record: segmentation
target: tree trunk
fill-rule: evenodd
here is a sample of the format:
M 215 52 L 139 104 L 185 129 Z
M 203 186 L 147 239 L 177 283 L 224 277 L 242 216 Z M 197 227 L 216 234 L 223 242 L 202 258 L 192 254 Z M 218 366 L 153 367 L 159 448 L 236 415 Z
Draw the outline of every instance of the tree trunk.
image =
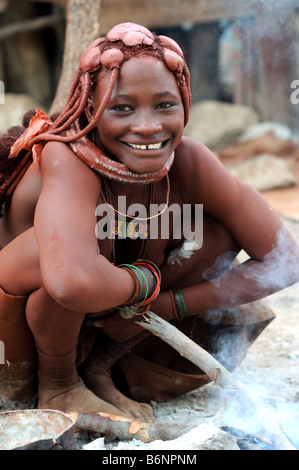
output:
M 67 20 L 64 53 L 62 71 L 55 97 L 50 109 L 50 114 L 57 112 L 62 110 L 65 104 L 68 92 L 73 80 L 80 61 L 81 55 L 91 42 L 100 36 L 100 25 L 102 4 L 102 0 L 85 0 L 84 2 L 79 0 L 67 0 L 66 21 Z

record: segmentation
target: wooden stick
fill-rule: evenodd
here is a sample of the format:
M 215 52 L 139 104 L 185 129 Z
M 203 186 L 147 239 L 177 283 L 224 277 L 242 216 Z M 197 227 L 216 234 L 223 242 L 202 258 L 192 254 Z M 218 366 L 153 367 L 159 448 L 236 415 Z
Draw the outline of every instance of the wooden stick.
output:
M 76 428 L 84 431 L 95 432 L 105 437 L 106 440 L 111 441 L 117 439 L 126 441 L 136 439 L 146 443 L 156 440 L 173 440 L 185 434 L 195 427 L 195 425 L 188 425 L 176 423 L 143 423 L 117 416 L 103 413 L 88 413 L 74 412 L 67 415 L 76 422 Z
M 180 353 L 180 355 L 184 357 L 204 371 L 213 382 L 218 384 L 222 388 L 230 389 L 237 392 L 239 391 L 239 383 L 231 373 L 226 369 L 212 356 L 205 350 L 198 345 L 174 326 L 164 320 L 152 312 L 148 312 L 142 317 L 145 321 L 136 323 L 159 337 Z
M 256 422 L 260 421 L 256 413 L 259 403 L 253 402 L 244 389 L 231 373 L 230 373 L 214 358 L 206 351 L 189 338 L 175 327 L 152 312 L 149 311 L 142 317 L 144 321 L 136 323 L 150 331 L 167 343 L 176 350 L 184 357 L 189 360 L 205 372 L 212 381 L 228 392 L 229 398 L 237 401 L 245 415 L 254 417 Z M 266 429 L 263 424 L 259 423 L 262 434 L 268 436 L 277 450 L 296 450 L 295 448 L 286 437 L 279 426 L 272 422 L 268 425 L 270 429 Z

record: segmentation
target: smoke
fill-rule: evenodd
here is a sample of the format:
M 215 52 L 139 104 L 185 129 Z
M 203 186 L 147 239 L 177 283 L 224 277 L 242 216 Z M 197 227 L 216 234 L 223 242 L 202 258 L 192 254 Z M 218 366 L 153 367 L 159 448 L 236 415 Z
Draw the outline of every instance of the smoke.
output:
M 242 401 L 234 400 L 230 394 L 223 390 L 220 393 L 221 400 L 223 405 L 218 414 L 214 419 L 218 425 L 225 425 L 237 430 L 241 430 L 250 435 L 254 434 L 272 442 L 273 451 L 274 449 L 286 450 L 292 447 L 299 449 L 299 437 L 298 433 L 299 425 L 299 403 L 295 403 L 291 401 L 276 401 L 271 398 L 271 386 L 275 380 L 276 385 L 284 386 L 281 379 L 270 376 L 266 380 L 264 384 L 256 383 L 256 371 L 254 375 L 250 377 L 243 374 L 234 374 L 238 380 L 246 394 L 246 400 Z
M 293 403 L 290 395 L 293 390 L 291 380 L 295 380 L 298 375 L 298 350 L 291 334 L 291 325 L 284 330 L 284 322 L 280 320 L 277 341 L 272 337 L 273 333 L 266 331 L 259 340 L 254 353 L 241 366 L 234 362 L 237 354 L 240 362 L 245 358 L 254 338 L 251 334 L 251 324 L 240 341 L 240 332 L 237 325 L 232 325 L 229 330 L 221 330 L 214 336 L 212 348 L 215 352 L 214 356 L 226 368 L 236 367 L 234 375 L 250 397 L 250 403 L 254 405 L 254 410 L 245 403 L 236 402 L 225 390 L 220 393 L 225 403 L 218 417 L 226 426 L 246 431 L 250 434 L 256 434 L 270 440 L 273 432 L 275 443 L 283 448 L 288 445 L 288 440 L 294 447 L 299 448 L 299 403 Z M 253 286 L 265 288 L 273 292 L 281 290 L 294 284 L 290 295 L 294 294 L 291 304 L 286 303 L 287 296 L 283 292 L 273 297 L 273 305 L 277 306 L 275 313 L 284 313 L 294 307 L 294 298 L 299 299 L 295 284 L 299 279 L 299 255 L 298 246 L 293 242 L 286 227 L 282 227 L 277 234 L 275 246 L 264 258 L 262 263 L 247 261 L 244 266 L 240 265 L 231 268 L 238 270 L 244 281 L 243 286 L 250 292 Z M 228 262 L 231 258 L 232 252 L 218 258 L 212 268 L 205 273 L 206 278 L 225 267 L 225 271 L 217 277 L 209 280 L 220 288 L 228 271 Z M 223 312 L 212 310 L 209 314 L 209 320 L 219 323 Z M 234 319 L 241 315 L 240 306 L 226 310 Z M 248 304 L 249 310 L 254 310 L 254 305 L 260 305 L 264 303 L 268 306 L 272 304 L 271 299 L 259 301 Z M 262 366 L 259 365 L 256 352 L 261 355 Z M 234 296 L 234 284 L 230 289 L 230 294 Z M 279 433 L 282 437 L 282 442 L 277 442 Z M 288 438 L 284 443 L 284 435 Z M 279 348 L 278 354 L 273 353 Z
M 255 289 L 255 291 L 264 290 L 273 293 L 292 285 L 299 281 L 299 248 L 291 237 L 287 229 L 284 225 L 277 233 L 275 246 L 264 258 L 262 262 L 258 262 L 253 260 L 249 260 L 232 268 L 236 271 L 243 280 L 241 289 L 249 294 Z M 231 258 L 233 252 L 230 252 L 218 258 L 212 267 L 205 271 L 204 278 L 209 280 L 217 288 L 229 287 L 225 283 L 225 278 L 227 274 L 227 264 Z M 232 301 L 231 304 L 235 304 L 233 297 L 239 295 L 236 286 L 229 286 Z M 218 272 L 222 268 L 224 272 L 218 276 L 211 279 L 211 273 Z
M 257 288 L 262 287 L 269 288 L 275 292 L 285 288 L 299 281 L 299 249 L 297 245 L 290 240 L 289 233 L 285 227 L 282 227 L 277 234 L 276 244 L 272 251 L 267 254 L 261 263 L 257 266 L 256 264 L 249 269 L 244 270 L 243 273 L 244 278 L 255 282 Z

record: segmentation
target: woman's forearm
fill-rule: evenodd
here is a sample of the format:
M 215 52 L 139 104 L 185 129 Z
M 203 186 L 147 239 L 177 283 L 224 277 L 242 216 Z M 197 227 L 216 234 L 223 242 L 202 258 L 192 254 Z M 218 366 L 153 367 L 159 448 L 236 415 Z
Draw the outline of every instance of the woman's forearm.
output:
M 104 266 L 99 262 L 97 266 L 96 260 L 89 269 L 83 270 L 82 268 L 69 270 L 58 273 L 53 272 L 44 277 L 45 288 L 53 299 L 61 305 L 71 310 L 81 312 L 100 312 L 105 311 L 126 303 L 130 298 L 134 291 L 134 282 L 129 273 L 122 269 L 114 266 L 107 262 Z
M 287 253 L 287 259 L 277 258 L 278 252 L 273 252 L 262 262 L 252 260 L 248 260 L 243 263 L 232 268 L 216 278 L 207 280 L 192 286 L 184 287 L 182 279 L 182 286 L 181 291 L 183 295 L 187 316 L 191 316 L 195 315 L 204 316 L 210 311 L 231 308 L 255 301 L 268 296 L 299 281 L 299 256 L 297 248 Z M 169 292 L 163 292 L 151 307 L 153 311 L 168 321 L 175 318 L 172 298 Z

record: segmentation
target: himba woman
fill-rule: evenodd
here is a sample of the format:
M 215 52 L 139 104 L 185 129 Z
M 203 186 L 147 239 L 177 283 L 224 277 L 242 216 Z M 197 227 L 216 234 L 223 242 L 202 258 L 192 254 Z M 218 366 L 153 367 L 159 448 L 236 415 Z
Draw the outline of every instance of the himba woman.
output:
M 207 376 L 164 343 L 136 324 L 149 309 L 175 325 L 212 353 L 231 371 L 243 359 L 249 346 L 275 316 L 270 309 L 257 301 L 299 280 L 298 246 L 271 207 L 256 191 L 230 174 L 213 154 L 199 142 L 183 136 L 191 104 L 189 74 L 181 49 L 171 38 L 155 35 L 141 25 L 126 23 L 115 26 L 105 37 L 95 40 L 84 53 L 63 111 L 51 120 L 38 110 L 25 129 L 17 129 L 19 139 L 13 138 L 13 130 L 1 139 L 2 149 L 6 148 L 3 169 L 2 199 L 5 204 L 1 223 L 0 284 L 1 288 L 0 339 L 5 345 L 5 362 L 0 369 L 0 395 L 7 400 L 29 399 L 36 392 L 34 380 L 37 379 L 38 407 L 71 411 L 100 411 L 148 422 L 154 420 L 150 400 L 166 400 L 196 388 L 208 382 Z M 234 262 L 242 249 L 249 258 L 241 264 Z M 223 346 L 228 338 L 228 349 Z

